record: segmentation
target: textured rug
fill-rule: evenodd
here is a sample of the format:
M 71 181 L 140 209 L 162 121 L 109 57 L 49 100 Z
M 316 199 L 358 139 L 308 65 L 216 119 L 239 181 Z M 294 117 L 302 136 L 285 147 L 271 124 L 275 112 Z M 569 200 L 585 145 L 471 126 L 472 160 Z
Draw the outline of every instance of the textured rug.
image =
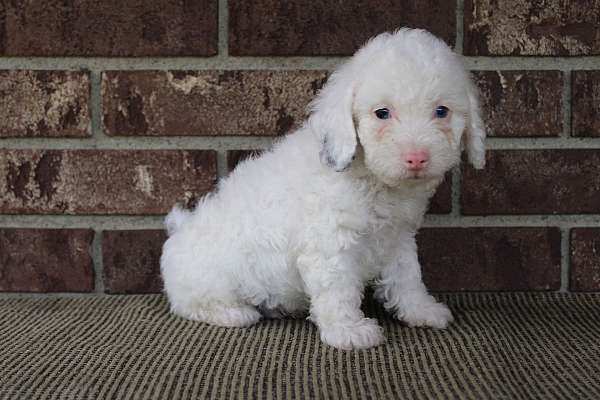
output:
M 335 398 L 339 399 L 396 398 L 550 399 L 555 398 L 600 399 L 600 294 L 552 294 L 467 294 L 438 296 L 453 309 L 457 321 L 447 330 L 413 329 L 391 319 L 378 306 L 366 305 L 367 312 L 381 321 L 388 339 L 386 344 L 369 350 L 340 351 L 321 344 L 315 326 L 304 320 L 266 320 L 251 328 L 239 329 L 220 328 L 183 320 L 168 314 L 167 304 L 163 296 L 109 296 L 86 298 L 0 299 L 0 399 L 194 399 L 217 398 Z

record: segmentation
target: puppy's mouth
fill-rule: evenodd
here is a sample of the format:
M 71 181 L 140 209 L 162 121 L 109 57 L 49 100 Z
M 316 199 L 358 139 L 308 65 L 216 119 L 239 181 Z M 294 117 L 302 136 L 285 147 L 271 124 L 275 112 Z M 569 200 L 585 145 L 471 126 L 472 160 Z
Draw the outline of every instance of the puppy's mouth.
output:
M 405 179 L 410 180 L 420 180 L 425 179 L 428 177 L 426 173 L 423 171 L 408 171 L 406 174 Z

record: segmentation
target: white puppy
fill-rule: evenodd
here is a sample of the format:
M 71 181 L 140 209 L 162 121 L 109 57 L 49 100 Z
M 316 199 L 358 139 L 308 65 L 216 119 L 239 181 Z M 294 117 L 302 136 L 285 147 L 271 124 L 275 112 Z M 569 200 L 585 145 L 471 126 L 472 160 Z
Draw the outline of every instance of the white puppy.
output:
M 263 316 L 298 315 L 308 310 L 325 343 L 343 349 L 371 347 L 385 340 L 377 321 L 365 317 L 360 308 L 364 286 L 371 281 L 375 286 L 375 295 L 394 316 L 412 326 L 446 327 L 453 319 L 449 309 L 429 295 L 422 281 L 415 240 L 430 198 L 446 172 L 458 163 L 463 143 L 473 166 L 480 169 L 484 164 L 484 134 L 476 92 L 460 59 L 447 45 L 426 31 L 403 29 L 375 37 L 333 73 L 312 104 L 308 122 L 258 158 L 245 161 L 219 184 L 217 191 L 203 198 L 192 213 L 176 208 L 167 216 L 166 223 L 170 236 L 163 248 L 161 269 L 172 312 L 182 317 L 222 326 L 241 327 L 256 323 Z

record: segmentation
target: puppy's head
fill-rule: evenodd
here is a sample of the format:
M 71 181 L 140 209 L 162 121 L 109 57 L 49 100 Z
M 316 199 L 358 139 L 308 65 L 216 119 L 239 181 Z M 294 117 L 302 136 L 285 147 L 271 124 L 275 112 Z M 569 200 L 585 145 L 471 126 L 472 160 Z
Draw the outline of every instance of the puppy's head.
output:
M 485 159 L 484 148 L 485 133 L 480 115 L 477 93 L 459 57 L 442 41 L 423 30 L 402 29 L 394 33 L 384 33 L 372 39 L 347 62 L 334 72 L 311 106 L 310 126 L 319 136 L 322 144 L 321 161 L 339 172 L 348 168 L 354 159 L 358 143 L 363 147 L 365 165 L 376 177 L 388 185 L 395 186 L 406 180 L 439 178 L 460 160 L 461 148 L 466 148 L 470 162 L 477 168 L 483 168 Z

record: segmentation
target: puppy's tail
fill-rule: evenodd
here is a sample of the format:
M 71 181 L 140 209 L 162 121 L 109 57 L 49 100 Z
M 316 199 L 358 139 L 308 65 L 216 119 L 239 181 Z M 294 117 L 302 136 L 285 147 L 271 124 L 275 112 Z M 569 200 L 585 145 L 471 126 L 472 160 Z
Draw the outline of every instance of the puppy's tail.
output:
M 168 235 L 171 236 L 179 229 L 185 220 L 190 216 L 191 212 L 183 209 L 179 206 L 175 206 L 171 211 L 165 218 L 165 225 Z

